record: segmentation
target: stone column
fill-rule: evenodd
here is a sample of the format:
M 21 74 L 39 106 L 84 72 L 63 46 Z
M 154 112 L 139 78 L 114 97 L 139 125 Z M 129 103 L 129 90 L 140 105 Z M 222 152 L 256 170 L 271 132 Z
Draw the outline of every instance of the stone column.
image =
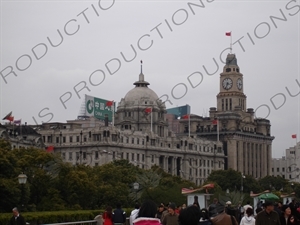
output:
M 243 142 L 243 149 L 244 155 L 243 153 L 244 157 L 244 170 L 245 168 L 244 172 L 247 176 L 248 174 L 248 155 L 247 146 L 247 142 Z
M 243 142 L 239 141 L 237 141 L 237 146 L 236 144 L 237 148 L 236 148 L 238 159 L 238 172 L 239 170 L 242 174 L 243 173 L 244 165 L 244 161 Z

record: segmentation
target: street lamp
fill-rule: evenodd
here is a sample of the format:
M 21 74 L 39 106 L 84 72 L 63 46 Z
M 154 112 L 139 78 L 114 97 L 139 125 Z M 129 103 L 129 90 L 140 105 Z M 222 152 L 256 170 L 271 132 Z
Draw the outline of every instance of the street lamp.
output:
M 27 180 L 27 176 L 22 172 L 22 175 L 21 173 L 18 177 L 18 181 L 20 185 L 21 184 L 22 189 L 21 190 L 22 194 L 21 192 L 21 197 L 22 211 L 24 210 L 24 201 L 25 193 L 25 189 L 24 185 L 25 185 Z
M 80 166 L 82 163 L 82 137 L 83 133 L 81 129 L 80 136 L 81 136 L 80 141 Z
M 136 194 L 136 202 L 137 200 L 137 193 L 139 189 L 139 183 L 135 182 L 133 185 L 133 189 L 135 190 Z
M 242 172 L 241 177 L 241 193 L 243 193 L 243 180 L 245 177 Z

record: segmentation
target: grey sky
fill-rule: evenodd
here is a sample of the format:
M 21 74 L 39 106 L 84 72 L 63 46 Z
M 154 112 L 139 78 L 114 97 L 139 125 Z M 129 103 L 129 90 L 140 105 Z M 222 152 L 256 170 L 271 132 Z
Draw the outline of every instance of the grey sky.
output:
M 168 108 L 187 104 L 192 106 L 192 113 L 202 115 L 208 114 L 209 107 L 216 107 L 216 96 L 219 91 L 219 75 L 223 67 L 219 55 L 224 49 L 229 47 L 230 37 L 225 36 L 225 32 L 232 31 L 233 43 L 240 39 L 240 44 L 234 44 L 233 49 L 244 77 L 244 91 L 247 96 L 247 107 L 255 109 L 264 104 L 270 108 L 271 131 L 275 138 L 273 145 L 273 157 L 281 157 L 285 149 L 295 144 L 295 139 L 290 138 L 292 134 L 300 134 L 300 94 L 293 98 L 287 93 L 286 86 L 295 96 L 300 90 L 299 60 L 300 44 L 300 5 L 299 1 L 203 1 L 203 8 L 188 3 L 200 5 L 200 1 L 109 1 L 1 1 L 0 70 L 5 77 L 10 71 L 9 66 L 13 67 L 17 77 L 11 73 L 4 79 L 0 76 L 1 98 L 0 111 L 1 119 L 12 110 L 14 117 L 30 124 L 35 123 L 32 117 L 39 123 L 48 121 L 52 117 L 49 113 L 53 114 L 52 122 L 57 121 L 63 122 L 76 117 L 85 94 L 119 102 L 132 87 L 140 72 L 140 60 L 143 60 L 143 72 L 152 89 L 160 96 L 168 94 L 173 105 L 166 103 Z M 73 89 L 80 82 L 85 82 L 90 91 L 86 89 L 79 92 L 80 100 Z M 190 81 L 195 87 L 202 77 L 193 75 L 188 82 L 188 76 L 198 71 L 203 74 L 202 84 L 192 89 Z M 265 117 L 268 113 L 267 107 L 263 106 L 257 112 L 257 117 Z M 59 29 L 63 37 L 62 43 L 56 47 L 51 46 L 47 37 L 56 45 L 61 41 L 56 29 Z M 72 97 L 66 103 L 66 110 L 59 99 L 62 95 L 65 100 L 70 95 L 66 92 L 71 92 Z M 129 59 L 135 57 L 130 45 L 135 48 L 137 56 L 130 62 L 126 62 L 120 53 Z M 283 106 L 276 110 L 269 99 L 276 95 L 273 100 L 276 107 Z M 283 18 L 283 14 L 287 21 L 269 18 L 273 16 Z M 31 50 L 36 46 L 34 50 L 39 58 L 44 54 L 38 61 Z M 220 66 L 217 73 L 213 57 Z M 118 71 L 110 75 L 105 65 L 106 63 L 111 72 Z M 207 75 L 203 65 L 208 71 L 214 75 Z M 223 61 L 229 50 L 222 54 Z M 104 81 L 102 73 L 95 70 L 102 70 L 105 74 Z M 66 35 L 74 33 L 80 25 L 78 32 L 72 35 Z M 150 46 L 151 40 L 153 43 L 149 49 L 141 50 Z M 184 83 L 186 87 L 182 84 L 172 88 L 179 83 Z M 102 81 L 100 85 L 91 85 Z M 80 83 L 77 90 L 84 85 Z M 186 91 L 186 95 L 180 98 Z

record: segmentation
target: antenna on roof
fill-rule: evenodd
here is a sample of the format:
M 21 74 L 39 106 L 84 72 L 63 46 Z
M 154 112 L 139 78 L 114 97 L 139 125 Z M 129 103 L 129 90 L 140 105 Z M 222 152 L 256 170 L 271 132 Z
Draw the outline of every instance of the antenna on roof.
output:
M 141 74 L 142 72 L 142 67 L 143 61 L 142 60 L 140 61 L 141 65 Z

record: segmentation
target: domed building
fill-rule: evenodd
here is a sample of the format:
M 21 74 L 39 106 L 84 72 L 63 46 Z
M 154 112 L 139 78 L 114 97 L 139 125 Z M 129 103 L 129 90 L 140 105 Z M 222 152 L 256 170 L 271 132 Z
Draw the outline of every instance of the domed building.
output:
M 115 119 L 115 126 L 123 130 L 140 131 L 145 132 L 149 132 L 156 134 L 161 137 L 166 137 L 168 134 L 168 126 L 164 115 L 166 114 L 166 106 L 153 90 L 148 87 L 149 83 L 144 79 L 144 75 L 142 72 L 139 76 L 139 80 L 134 83 L 135 87 L 128 92 L 121 100 L 118 105 L 116 114 Z
M 115 113 L 114 124 L 109 124 L 108 120 L 103 124 L 96 124 L 93 117 L 82 120 L 82 124 L 78 120 L 65 123 L 47 123 L 39 126 L 39 132 L 42 134 L 47 146 L 54 146 L 54 152 L 61 153 L 63 160 L 75 164 L 83 164 L 93 166 L 103 165 L 114 160 L 124 159 L 135 165 L 145 169 L 149 169 L 153 166 L 159 166 L 170 174 L 179 176 L 192 181 L 199 185 L 203 184 L 210 173 L 214 170 L 224 169 L 225 158 L 222 146 L 217 145 L 216 141 L 190 136 L 181 137 L 172 132 L 168 126 L 166 106 L 158 97 L 156 93 L 147 86 L 151 85 L 146 81 L 143 72 L 139 76 L 139 80 L 134 83 L 135 87 L 128 92 L 119 102 Z M 92 124 L 88 128 L 87 124 Z

